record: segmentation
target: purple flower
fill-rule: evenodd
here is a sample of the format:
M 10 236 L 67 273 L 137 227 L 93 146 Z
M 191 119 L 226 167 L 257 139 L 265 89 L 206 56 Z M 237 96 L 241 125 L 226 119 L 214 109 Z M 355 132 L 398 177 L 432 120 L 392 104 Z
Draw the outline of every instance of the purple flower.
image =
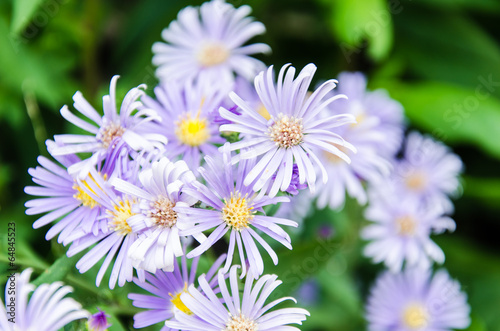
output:
M 127 222 L 134 232 L 139 233 L 138 239 L 130 246 L 128 258 L 132 259 L 133 267 L 155 273 L 158 268 L 167 271 L 172 271 L 174 267 L 174 258 L 183 255 L 177 222 L 182 222 L 174 210 L 176 206 L 190 206 L 198 201 L 181 193 L 182 186 L 196 179 L 184 161 L 171 162 L 165 157 L 152 163 L 151 167 L 141 172 L 138 177 L 141 185 L 139 187 L 121 179 L 117 178 L 112 181 L 113 186 L 119 191 L 137 199 L 138 203 L 134 215 L 128 218 Z
M 390 272 L 386 272 L 379 277 L 371 292 L 366 309 L 366 318 L 369 322 L 368 331 L 407 331 L 411 330 L 428 331 L 438 330 L 443 331 L 466 328 L 470 323 L 470 309 L 467 303 L 467 297 L 460 289 L 460 284 L 456 281 L 452 280 L 446 271 L 440 269 L 433 277 L 430 270 L 407 270 L 401 273 L 394 274 Z
M 301 324 L 309 314 L 305 309 L 297 308 L 284 308 L 265 313 L 278 304 L 286 300 L 296 300 L 290 297 L 281 298 L 264 305 L 274 289 L 281 284 L 276 275 L 265 275 L 261 277 L 254 283 L 254 276 L 246 277 L 242 298 L 240 295 L 237 274 L 237 266 L 232 266 L 229 277 L 231 293 L 229 292 L 223 272 L 218 273 L 218 283 L 221 295 L 215 293 L 203 274 L 198 280 L 202 291 L 191 285 L 188 289 L 187 293 L 183 293 L 180 298 L 191 314 L 178 310 L 175 314 L 176 321 L 167 321 L 166 325 L 171 328 L 192 331 L 204 330 L 209 331 L 218 331 L 222 330 L 231 331 L 244 330 L 248 331 L 267 330 L 300 330 L 296 327 L 286 326 L 290 324 Z
M 293 164 L 292 174 L 292 178 L 291 179 L 290 184 L 287 189 L 283 191 L 292 195 L 296 195 L 298 194 L 300 190 L 307 188 L 307 184 L 305 183 L 300 183 L 297 164 Z M 272 176 L 272 181 L 276 181 L 276 174 Z
M 104 209 L 99 203 L 86 193 L 89 183 L 99 180 L 103 185 L 107 185 L 102 175 L 93 168 L 89 169 L 88 175 L 81 179 L 72 176 L 68 173 L 66 168 L 80 161 L 78 157 L 74 155 L 55 156 L 58 164 L 42 156 L 38 157 L 39 166 L 28 170 L 33 180 L 38 186 L 26 186 L 25 193 L 42 198 L 27 201 L 25 205 L 27 208 L 26 213 L 30 215 L 47 213 L 34 222 L 33 227 L 37 229 L 50 223 L 55 223 L 46 234 L 46 239 L 50 240 L 59 233 L 58 242 L 67 245 L 69 237 L 75 229 L 80 229 L 84 232 L 97 234 L 99 230 L 96 220 L 103 214 Z M 47 141 L 50 150 L 56 143 Z
M 423 208 L 412 200 L 404 199 L 402 197 L 389 195 L 372 201 L 365 213 L 365 217 L 373 223 L 365 227 L 361 233 L 362 238 L 370 241 L 364 249 L 364 254 L 372 258 L 374 263 L 384 262 L 387 267 L 394 271 L 401 270 L 406 260 L 406 267 L 416 267 L 422 269 L 429 268 L 433 261 L 443 263 L 445 258 L 444 253 L 430 238 L 431 233 L 439 234 L 446 230 L 453 231 L 455 227 L 455 223 L 451 218 L 442 216 L 442 210 L 438 208 Z
M 189 81 L 182 85 L 172 82 L 166 83 L 155 88 L 155 94 L 157 101 L 145 95 L 142 99 L 146 107 L 156 110 L 162 120 L 155 131 L 167 137 L 169 142 L 165 149 L 165 156 L 172 160 L 182 158 L 191 169 L 196 170 L 200 165 L 203 155 L 212 155 L 217 152 L 216 144 L 221 144 L 226 141 L 220 136 L 218 124 L 212 121 L 211 112 L 219 107 L 225 92 L 198 82 Z
M 429 137 L 424 136 L 417 132 L 411 132 L 408 136 L 405 144 L 404 157 L 401 161 L 396 162 L 394 174 L 391 185 L 396 194 L 409 197 L 420 202 L 425 206 L 432 204 L 436 204 L 445 212 L 452 212 L 454 208 L 448 196 L 457 194 L 460 186 L 458 177 L 462 171 L 463 165 L 459 157 L 451 152 L 449 148 L 440 142 L 436 141 Z
M 264 266 L 263 261 L 255 241 L 259 243 L 270 255 L 274 263 L 278 264 L 278 257 L 271 247 L 256 230 L 265 234 L 278 241 L 291 250 L 290 236 L 278 225 L 297 226 L 296 222 L 285 219 L 262 215 L 257 212 L 263 212 L 262 206 L 290 201 L 285 197 L 279 197 L 271 198 L 262 194 L 257 196 L 249 186 L 242 185 L 243 179 L 253 164 L 249 162 L 240 162 L 237 168 L 231 165 L 231 155 L 228 142 L 223 147 L 222 156 L 217 160 L 209 156 L 205 157 L 207 168 L 200 168 L 200 172 L 209 187 L 197 182 L 193 182 L 192 187 L 186 187 L 183 192 L 201 201 L 209 209 L 178 207 L 174 208 L 178 213 L 185 215 L 185 220 L 182 225 L 181 235 L 201 235 L 205 230 L 214 229 L 207 239 L 201 241 L 200 245 L 188 253 L 187 257 L 191 258 L 199 255 L 206 251 L 226 233 L 230 232 L 228 254 L 224 272 L 228 271 L 232 261 L 235 248 L 238 247 L 240 262 L 245 260 L 245 251 L 249 261 L 250 268 L 255 276 L 262 274 Z M 243 261 L 243 274 L 247 272 Z
M 334 112 L 339 114 L 344 113 L 355 115 L 358 125 L 366 121 L 365 126 L 368 124 L 373 132 L 378 134 L 380 138 L 374 140 L 373 143 L 377 149 L 377 153 L 385 157 L 391 157 L 395 155 L 400 148 L 403 140 L 404 131 L 405 127 L 404 122 L 404 110 L 400 103 L 390 98 L 386 90 L 367 91 L 367 78 L 360 72 L 343 72 L 338 75 L 339 84 L 336 92 L 347 95 L 348 100 L 340 100 L 335 104 L 335 108 L 331 107 Z
M 190 271 L 189 272 L 185 255 L 182 258 L 182 264 L 180 269 L 177 259 L 175 261 L 175 269 L 171 272 L 166 272 L 162 270 L 158 270 L 155 274 L 146 273 L 144 282 L 134 278 L 134 282 L 139 286 L 153 295 L 132 293 L 128 295 L 129 299 L 133 300 L 132 304 L 136 307 L 148 309 L 147 311 L 137 313 L 134 317 L 134 328 L 142 328 L 172 319 L 176 310 L 180 310 L 189 313 L 189 310 L 180 299 L 181 294 L 187 292 L 188 287 L 194 284 L 195 280 L 199 257 L 194 258 L 192 262 Z M 215 262 L 207 273 L 206 278 L 210 279 L 209 283 L 212 288 L 216 287 L 217 278 L 214 276 L 225 259 L 225 255 L 221 255 Z M 168 331 L 170 328 L 163 326 L 161 331 Z
M 136 198 L 125 195 L 116 194 L 111 188 L 106 186 L 103 181 L 97 180 L 94 182 L 88 183 L 88 187 L 84 187 L 85 192 L 105 208 L 105 213 L 100 221 L 100 230 L 98 234 L 86 233 L 83 231 L 74 231 L 69 240 L 73 242 L 67 253 L 68 256 L 72 256 L 95 244 L 90 251 L 83 256 L 76 264 L 77 269 L 82 273 L 87 271 L 101 260 L 105 255 L 106 257 L 99 270 L 96 280 L 96 286 L 99 286 L 102 279 L 111 262 L 116 256 L 109 281 L 109 286 L 112 290 L 118 281 L 118 286 L 122 286 L 127 282 L 133 281 L 133 269 L 132 261 L 128 256 L 131 246 L 137 240 L 138 232 L 128 222 L 131 217 L 135 215 L 135 206 L 138 202 Z M 137 270 L 139 277 L 144 280 L 144 270 Z
M 348 114 L 324 117 L 319 116 L 331 102 L 346 96 L 341 95 L 324 98 L 336 85 L 336 80 L 330 80 L 324 83 L 308 97 L 308 89 L 316 69 L 315 65 L 309 63 L 294 80 L 295 68 L 288 65 L 282 66 L 276 84 L 273 79 L 274 71 L 272 66 L 266 71 L 259 74 L 255 79 L 255 88 L 270 117 L 269 121 L 234 93 L 229 94 L 231 98 L 242 110 L 242 116 L 237 116 L 223 108 L 219 109 L 221 116 L 234 123 L 220 126 L 220 131 L 232 131 L 248 134 L 249 137 L 231 145 L 231 150 L 248 149 L 234 158 L 234 162 L 241 159 L 252 159 L 262 156 L 253 169 L 246 175 L 244 185 L 253 184 L 253 190 L 258 191 L 266 186 L 276 172 L 276 178 L 269 191 L 270 196 L 275 196 L 279 190 L 284 191 L 290 186 L 293 174 L 293 164 L 297 164 L 300 184 L 307 183 L 311 191 L 315 190 L 316 174 L 314 165 L 320 167 L 324 184 L 328 179 L 326 171 L 318 157 L 316 149 L 327 151 L 349 162 L 348 156 L 337 147 L 341 146 L 354 151 L 354 147 L 331 130 L 336 127 L 354 122 L 354 117 Z
M 105 314 L 105 312 L 99 309 L 98 310 L 100 311 L 88 317 L 87 326 L 89 330 L 90 331 L 104 331 L 108 329 L 112 324 L 108 322 L 108 320 L 109 316 Z
M 253 54 L 270 52 L 269 46 L 261 43 L 243 46 L 249 39 L 266 31 L 262 23 L 253 21 L 248 15 L 251 11 L 250 7 L 245 5 L 235 9 L 232 5 L 220 0 L 205 2 L 201 7 L 188 7 L 179 12 L 177 20 L 170 23 L 169 27 L 163 30 L 162 37 L 168 43 L 158 42 L 153 45 L 153 64 L 158 66 L 156 74 L 162 82 L 170 80 L 184 81 L 197 78 L 222 85 L 231 85 L 234 79 L 234 73 L 250 80 L 264 67 L 263 63 L 249 56 Z
M 16 274 L 8 279 L 5 292 L 5 306 L 0 298 L 0 329 L 3 331 L 27 331 L 31 330 L 44 331 L 49 331 L 58 330 L 73 321 L 80 319 L 87 318 L 89 314 L 87 311 L 83 310 L 80 304 L 66 295 L 72 292 L 72 288 L 68 286 L 63 286 L 62 282 L 55 282 L 51 284 L 42 284 L 36 288 L 28 282 L 33 269 L 26 269 L 20 274 Z M 14 282 L 15 291 L 8 290 Z
M 73 97 L 75 109 L 95 124 L 89 123 L 70 112 L 66 105 L 61 110 L 61 114 L 67 121 L 92 134 L 88 135 L 69 134 L 55 135 L 55 140 L 58 145 L 51 150 L 51 154 L 55 156 L 90 152 L 94 154 L 90 158 L 71 165 L 67 170 L 72 174 L 80 173 L 84 177 L 91 168 L 110 156 L 115 148 L 124 144 L 135 150 L 151 150 L 155 148 L 162 148 L 167 141 L 163 135 L 151 133 L 150 121 L 160 119 L 154 110 L 145 108 L 137 99 L 144 95 L 145 84 L 130 90 L 126 95 L 118 111 L 116 105 L 116 83 L 119 77 L 115 75 L 111 80 L 110 87 L 110 94 L 103 97 L 103 106 L 104 116 L 100 115 L 85 99 L 78 90 Z

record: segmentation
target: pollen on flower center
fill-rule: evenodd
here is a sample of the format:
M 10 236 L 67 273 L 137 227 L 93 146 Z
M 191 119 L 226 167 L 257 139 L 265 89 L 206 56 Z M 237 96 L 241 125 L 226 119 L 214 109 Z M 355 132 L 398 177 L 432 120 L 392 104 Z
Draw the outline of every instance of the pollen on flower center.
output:
M 405 178 L 405 182 L 408 188 L 414 191 L 420 191 L 425 187 L 427 183 L 427 179 L 424 173 L 420 172 L 414 172 Z
M 110 124 L 102 128 L 100 131 L 98 139 L 100 140 L 104 148 L 108 148 L 111 144 L 115 138 L 120 137 L 125 133 L 126 129 L 121 126 L 120 125 L 113 122 L 110 123 Z
M 412 217 L 408 215 L 404 216 L 403 216 L 396 219 L 397 233 L 401 235 L 410 236 L 415 234 L 416 229 L 417 225 L 417 221 Z
M 72 187 L 76 192 L 73 196 L 76 200 L 80 201 L 84 207 L 88 207 L 92 209 L 97 206 L 101 205 L 85 191 L 87 190 L 95 194 L 97 193 L 93 190 L 86 181 L 91 180 L 96 186 L 100 187 L 96 182 L 92 175 L 89 175 L 87 179 L 81 181 L 81 183 L 76 182 Z M 107 180 L 107 175 L 103 175 L 104 180 Z
M 224 221 L 229 226 L 239 231 L 248 226 L 248 225 L 254 216 L 253 207 L 248 207 L 246 196 L 242 197 L 240 193 L 239 192 L 232 194 L 230 200 L 224 199 L 225 206 L 222 211 L 222 217 Z
M 190 113 L 189 113 L 182 117 L 175 123 L 176 125 L 175 133 L 178 139 L 184 144 L 195 147 L 201 145 L 207 141 L 210 137 L 209 125 L 207 119 L 200 117 L 199 111 L 196 116 L 192 117 Z
M 421 329 L 427 326 L 429 321 L 429 315 L 425 307 L 420 304 L 412 304 L 407 306 L 403 313 L 402 319 L 403 323 L 408 329 L 417 330 Z
M 280 113 L 277 120 L 275 121 L 273 125 L 269 127 L 269 134 L 271 138 L 276 144 L 278 146 L 284 148 L 289 148 L 297 145 L 301 143 L 303 138 L 303 127 L 301 118 L 289 117 Z
M 225 62 L 229 58 L 230 53 L 227 47 L 222 44 L 218 43 L 207 43 L 198 52 L 196 57 L 201 66 L 207 67 L 214 66 Z
M 226 327 L 223 331 L 256 331 L 258 330 L 258 326 L 256 322 L 242 315 L 238 315 L 240 316 L 234 316 L 227 322 Z
M 174 306 L 175 307 L 185 313 L 189 315 L 191 315 L 193 314 L 189 308 L 184 304 L 180 298 L 183 293 L 188 293 L 187 288 L 187 283 L 184 284 L 184 289 L 175 295 L 174 295 L 170 293 L 168 294 L 173 298 L 170 300 Z
M 155 201 L 150 203 L 151 210 L 148 212 L 147 216 L 153 219 L 156 224 L 160 226 L 167 227 L 173 227 L 177 222 L 177 213 L 172 208 L 176 205 L 166 197 L 161 196 Z
M 119 203 L 114 205 L 114 209 L 106 211 L 111 218 L 108 226 L 110 230 L 114 231 L 123 236 L 124 236 L 132 232 L 132 230 L 127 221 L 131 216 L 136 214 L 132 212 L 131 207 L 135 202 L 127 199 L 125 200 L 120 200 Z

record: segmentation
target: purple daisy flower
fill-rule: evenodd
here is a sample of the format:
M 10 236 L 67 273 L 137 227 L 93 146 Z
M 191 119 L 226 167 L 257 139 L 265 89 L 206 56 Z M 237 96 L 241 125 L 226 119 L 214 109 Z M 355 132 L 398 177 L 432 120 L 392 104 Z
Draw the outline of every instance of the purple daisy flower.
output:
M 354 115 L 358 124 L 367 121 L 370 123 L 371 130 L 378 133 L 383 139 L 376 139 L 374 142 L 378 154 L 388 157 L 394 156 L 400 148 L 403 140 L 404 131 L 405 127 L 404 122 L 404 111 L 402 105 L 398 102 L 390 98 L 386 90 L 367 91 L 367 78 L 360 72 L 341 72 L 338 77 L 339 84 L 336 92 L 347 96 L 348 100 L 341 100 L 335 104 L 335 109 L 331 109 L 338 113 L 348 113 Z
M 96 286 L 99 286 L 102 279 L 112 260 L 116 256 L 109 281 L 109 286 L 112 290 L 118 281 L 118 286 L 122 286 L 127 282 L 133 281 L 133 269 L 132 261 L 128 256 L 132 244 L 137 240 L 138 232 L 129 223 L 129 218 L 135 215 L 136 205 L 138 202 L 136 198 L 125 195 L 116 194 L 113 189 L 105 185 L 103 181 L 98 180 L 88 183 L 88 187 L 84 187 L 85 192 L 105 208 L 105 213 L 100 221 L 101 229 L 97 235 L 92 233 L 86 233 L 83 231 L 75 231 L 68 240 L 72 241 L 72 245 L 67 252 L 67 256 L 72 256 L 95 244 L 95 246 L 80 259 L 75 266 L 83 274 L 96 264 L 105 256 L 106 257 L 99 270 L 96 280 Z M 144 279 L 144 270 L 137 270 L 139 278 Z
M 134 150 L 151 150 L 155 148 L 162 148 L 167 141 L 163 135 L 151 133 L 151 127 L 149 122 L 160 119 L 154 110 L 143 107 L 141 102 L 137 100 L 144 94 L 145 84 L 131 90 L 126 94 L 118 112 L 116 105 L 116 82 L 120 76 L 116 75 L 111 79 L 110 88 L 110 94 L 103 97 L 103 106 L 104 116 L 100 115 L 87 101 L 79 91 L 73 96 L 74 106 L 77 111 L 96 124 L 91 124 L 70 112 L 66 105 L 61 110 L 61 115 L 71 123 L 93 135 L 87 135 L 69 134 L 57 135 L 53 138 L 59 144 L 52 149 L 51 154 L 55 156 L 89 152 L 94 154 L 89 158 L 71 165 L 68 170 L 71 174 L 80 173 L 84 176 L 88 173 L 89 169 L 111 155 L 114 149 L 123 144 L 127 145 Z
M 169 27 L 162 30 L 162 38 L 168 43 L 158 42 L 153 45 L 153 64 L 159 66 L 155 74 L 163 81 L 172 80 L 183 81 L 193 79 L 207 80 L 222 85 L 232 85 L 235 73 L 244 77 L 249 80 L 253 79 L 258 72 L 264 68 L 264 64 L 260 61 L 249 56 L 253 54 L 270 52 L 270 46 L 261 43 L 242 46 L 251 38 L 265 32 L 265 28 L 262 23 L 253 21 L 249 16 L 251 9 L 247 4 L 237 9 L 221 0 L 214 0 L 205 3 L 199 7 L 188 7 L 179 12 L 177 20 L 170 23 Z
M 84 232 L 97 234 L 99 230 L 96 220 L 101 216 L 104 211 L 103 207 L 86 192 L 89 183 L 97 180 L 107 186 L 107 184 L 102 175 L 93 168 L 90 169 L 88 175 L 81 179 L 72 176 L 67 172 L 67 168 L 81 160 L 75 155 L 54 156 L 58 164 L 42 156 L 37 157 L 40 166 L 28 169 L 33 181 L 40 186 L 26 186 L 25 193 L 42 198 L 27 201 L 25 205 L 27 207 L 26 214 L 31 215 L 47 213 L 34 222 L 33 227 L 37 229 L 55 221 L 55 223 L 46 234 L 46 239 L 49 240 L 59 234 L 58 243 L 69 244 L 68 238 L 75 229 L 80 229 Z M 53 141 L 46 141 L 50 151 L 55 144 Z
M 155 274 L 146 273 L 145 283 L 135 278 L 134 281 L 138 286 L 151 293 L 152 295 L 132 293 L 128 295 L 129 299 L 133 300 L 132 304 L 136 307 L 149 309 L 134 315 L 134 328 L 143 328 L 158 323 L 173 319 L 176 310 L 180 310 L 186 313 L 190 312 L 189 310 L 180 299 L 181 294 L 187 292 L 188 287 L 194 285 L 199 257 L 194 258 L 189 272 L 185 256 L 183 256 L 181 262 L 181 269 L 176 258 L 174 272 L 166 272 L 162 270 L 158 270 Z M 226 255 L 222 255 L 214 263 L 207 273 L 206 278 L 209 278 L 209 283 L 216 293 L 219 291 L 215 289 L 217 282 L 216 272 L 224 261 Z M 170 331 L 169 327 L 163 326 L 161 331 Z
M 371 292 L 366 309 L 366 317 L 369 331 L 384 331 L 388 330 L 399 331 L 417 330 L 422 331 L 450 331 L 454 329 L 464 329 L 470 325 L 470 308 L 467 302 L 466 294 L 460 291 L 460 284 L 456 281 L 452 280 L 446 271 L 441 270 L 432 275 L 430 270 L 407 270 L 401 273 L 394 274 L 390 272 L 383 273 L 377 280 Z
M 234 124 L 221 125 L 220 130 L 244 133 L 252 136 L 231 145 L 231 150 L 249 149 L 235 157 L 233 161 L 244 159 L 251 159 L 262 156 L 255 166 L 246 176 L 244 184 L 249 186 L 252 182 L 254 191 L 262 189 L 276 172 L 276 179 L 272 184 L 268 194 L 275 196 L 279 190 L 284 191 L 289 187 L 293 173 L 293 164 L 297 164 L 300 184 L 307 183 L 311 191 L 315 190 L 316 174 L 314 165 L 320 167 L 324 184 L 328 178 L 327 173 L 317 155 L 316 149 L 327 151 L 350 163 L 349 157 L 337 147 L 339 146 L 355 151 L 354 147 L 340 136 L 332 131 L 333 128 L 350 123 L 354 123 L 354 117 L 349 114 L 322 117 L 318 116 L 330 103 L 346 96 L 338 95 L 324 98 L 336 85 L 336 80 L 330 80 L 324 83 L 308 97 L 308 89 L 316 69 L 315 64 L 309 64 L 294 78 L 296 70 L 287 63 L 280 71 L 276 85 L 274 81 L 274 71 L 272 66 L 266 71 L 259 74 L 255 79 L 255 87 L 263 104 L 270 115 L 270 119 L 266 120 L 260 113 L 234 93 L 229 96 L 242 110 L 242 116 L 237 116 L 225 109 L 220 107 L 220 115 Z
M 309 314 L 307 310 L 300 308 L 283 308 L 267 313 L 273 307 L 287 299 L 296 302 L 294 298 L 289 297 L 281 298 L 264 305 L 274 289 L 281 284 L 276 275 L 265 275 L 261 277 L 254 283 L 254 278 L 247 276 L 242 297 L 240 297 L 237 270 L 238 266 L 232 266 L 229 277 L 231 293 L 229 292 L 224 274 L 219 271 L 218 278 L 218 283 L 221 295 L 217 295 L 207 281 L 205 275 L 200 276 L 198 280 L 202 291 L 191 285 L 186 293 L 181 294 L 180 298 L 191 314 L 186 313 L 180 310 L 175 313 L 175 320 L 165 322 L 168 327 L 187 331 L 197 331 L 201 330 L 212 331 L 235 331 L 244 330 L 248 331 L 267 330 L 300 330 L 296 327 L 286 326 L 290 324 L 301 324 Z
M 449 148 L 442 143 L 434 140 L 430 137 L 424 136 L 417 132 L 411 132 L 408 136 L 405 144 L 404 157 L 401 161 L 396 162 L 392 185 L 396 193 L 401 195 L 410 197 L 425 204 L 423 205 L 435 204 L 439 205 L 443 211 L 447 213 L 453 211 L 453 204 L 448 197 L 451 195 L 456 195 L 460 187 L 459 179 L 458 178 L 463 169 L 463 164 L 459 157 L 451 152 Z
M 109 316 L 105 314 L 105 312 L 99 309 L 98 308 L 98 312 L 92 315 L 88 318 L 87 325 L 89 331 L 105 331 L 112 325 L 108 320 Z
M 127 222 L 134 231 L 139 233 L 138 239 L 130 246 L 129 255 L 135 268 L 155 273 L 158 268 L 167 271 L 172 271 L 174 267 L 174 258 L 183 255 L 177 222 L 182 222 L 174 210 L 175 206 L 191 206 L 198 201 L 185 194 L 181 194 L 181 188 L 196 179 L 184 161 L 171 162 L 165 157 L 152 163 L 151 168 L 142 171 L 138 177 L 142 187 L 139 187 L 121 179 L 117 178 L 112 181 L 112 185 L 119 191 L 138 200 L 136 214 L 130 217 Z
M 221 90 L 213 89 L 206 85 L 190 81 L 182 86 L 175 82 L 166 83 L 155 88 L 155 94 L 157 101 L 145 95 L 142 99 L 146 107 L 156 110 L 162 120 L 156 130 L 159 134 L 166 136 L 169 142 L 165 151 L 165 156 L 172 160 L 182 158 L 193 171 L 198 168 L 202 159 L 202 155 L 212 155 L 217 152 L 216 144 L 221 144 L 226 141 L 220 136 L 218 124 L 212 121 L 211 113 L 220 106 L 225 93 Z
M 205 241 L 201 241 L 200 245 L 187 254 L 188 259 L 197 256 L 207 250 L 225 234 L 230 232 L 228 255 L 224 271 L 228 271 L 233 259 L 234 249 L 238 247 L 240 261 L 245 261 L 245 251 L 248 258 L 249 268 L 256 277 L 263 273 L 263 261 L 255 241 L 259 243 L 270 255 L 274 263 L 278 264 L 278 257 L 272 248 L 254 229 L 259 230 L 291 250 L 290 236 L 278 225 L 297 226 L 297 223 L 286 219 L 257 214 L 258 211 L 263 212 L 262 206 L 290 201 L 285 197 L 277 197 L 271 198 L 265 195 L 256 195 L 249 186 L 242 185 L 243 179 L 253 165 L 252 161 L 247 162 L 243 161 L 236 167 L 231 166 L 231 153 L 227 142 L 223 147 L 223 152 L 218 160 L 209 156 L 205 157 L 207 168 L 200 168 L 200 172 L 209 187 L 197 182 L 193 182 L 192 187 L 184 187 L 183 192 L 199 200 L 210 209 L 179 207 L 174 208 L 178 213 L 185 215 L 181 230 L 181 235 L 201 235 L 205 230 L 214 229 Z M 243 276 L 247 270 L 243 262 Z
M 445 257 L 443 252 L 430 238 L 431 233 L 438 234 L 446 230 L 454 231 L 455 223 L 451 218 L 443 216 L 441 208 L 423 208 L 412 200 L 394 196 L 388 196 L 373 200 L 365 213 L 365 217 L 374 223 L 365 227 L 360 234 L 362 238 L 370 241 L 364 249 L 364 255 L 372 258 L 374 263 L 384 262 L 387 267 L 393 271 L 401 270 L 406 260 L 406 267 L 416 267 L 422 269 L 429 268 L 433 261 L 443 264 Z
M 44 331 L 51 331 L 58 330 L 73 321 L 86 318 L 90 315 L 88 312 L 82 309 L 81 305 L 73 299 L 65 296 L 72 292 L 72 288 L 68 286 L 63 286 L 62 282 L 55 282 L 51 284 L 42 284 L 35 289 L 35 286 L 29 283 L 29 279 L 33 269 L 26 269 L 20 274 L 16 274 L 8 279 L 5 292 L 5 306 L 0 298 L 0 329 L 3 331 L 27 331 L 31 330 Z M 15 287 L 15 291 L 9 290 L 9 287 Z

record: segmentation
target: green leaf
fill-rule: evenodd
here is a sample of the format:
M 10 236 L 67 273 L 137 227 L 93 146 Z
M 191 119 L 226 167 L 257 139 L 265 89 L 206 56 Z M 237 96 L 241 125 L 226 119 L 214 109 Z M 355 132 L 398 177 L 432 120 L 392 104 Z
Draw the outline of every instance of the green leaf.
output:
M 17 0 L 13 2 L 13 15 L 11 29 L 12 33 L 19 34 L 27 25 L 31 20 L 39 7 L 45 0 Z
M 486 203 L 495 208 L 499 208 L 498 200 L 500 202 L 500 178 L 480 178 L 467 176 L 463 178 L 465 183 L 464 185 L 465 187 L 464 194 L 470 197 L 472 197 L 478 200 L 481 200 L 482 203 Z
M 441 8 L 449 10 L 456 9 L 461 9 L 481 11 L 488 12 L 488 13 L 500 11 L 500 3 L 496 0 L 420 0 L 420 2 L 426 5 L 438 8 Z
M 36 286 L 45 283 L 52 283 L 56 281 L 60 281 L 64 279 L 69 272 L 74 268 L 76 263 L 80 257 L 79 256 L 67 257 L 65 254 L 58 259 L 47 269 L 37 278 L 32 282 Z
M 374 60 L 378 61 L 384 59 L 390 51 L 393 43 L 393 25 L 391 12 L 395 11 L 388 7 L 387 1 L 381 0 L 366 0 L 361 4 L 355 1 L 335 1 L 331 2 L 331 9 L 330 24 L 334 33 L 341 42 L 340 46 L 344 55 L 349 63 L 349 56 L 352 52 L 359 53 L 366 45 L 363 44 L 364 40 L 368 42 L 367 51 L 370 57 Z
M 397 34 L 396 39 L 398 46 L 399 55 L 403 57 L 412 73 L 419 77 L 431 80 L 445 81 L 471 88 L 475 88 L 490 76 L 493 81 L 500 81 L 500 48 L 495 40 L 478 26 L 476 22 L 468 19 L 458 12 L 437 10 L 433 11 L 415 4 L 408 4 L 400 14 L 394 16 Z M 492 85 L 492 93 L 500 98 L 500 88 Z
M 498 142 L 500 122 L 500 101 L 488 92 L 488 87 L 481 85 L 475 89 L 469 89 L 439 82 L 427 82 L 408 84 L 397 82 L 384 82 L 380 81 L 375 83 L 376 86 L 386 88 L 393 98 L 401 102 L 405 109 L 406 114 L 415 125 L 430 132 L 437 138 L 448 144 L 453 143 L 465 143 L 474 144 L 490 155 L 500 158 L 500 146 Z

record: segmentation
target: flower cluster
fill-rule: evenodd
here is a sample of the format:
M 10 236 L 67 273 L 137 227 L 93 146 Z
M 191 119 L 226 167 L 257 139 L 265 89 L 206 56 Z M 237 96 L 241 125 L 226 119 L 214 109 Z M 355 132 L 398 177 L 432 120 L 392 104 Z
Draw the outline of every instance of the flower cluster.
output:
M 269 52 L 269 45 L 244 43 L 265 31 L 264 25 L 249 18 L 250 6 L 235 7 L 221 0 L 212 0 L 198 7 L 186 7 L 162 33 L 164 41 L 153 44 L 153 60 L 160 83 L 155 87 L 153 96 L 146 96 L 144 84 L 131 89 L 117 107 L 116 87 L 118 76 L 111 78 L 109 94 L 103 97 L 102 115 L 78 91 L 73 98 L 77 115 L 64 106 L 61 115 L 88 135 L 64 134 L 47 141 L 47 148 L 54 160 L 39 156 L 39 167 L 28 170 L 37 186 L 26 186 L 25 193 L 38 197 L 27 202 L 27 214 L 40 216 L 33 225 L 35 229 L 52 224 L 46 235 L 47 240 L 58 236 L 58 242 L 69 246 L 67 256 L 85 253 L 75 265 L 82 274 L 97 265 L 96 287 L 106 278 L 111 289 L 132 282 L 151 294 L 129 293 L 133 305 L 147 310 L 136 314 L 134 328 L 141 328 L 163 322 L 163 330 L 295 330 L 290 324 L 301 324 L 310 313 L 300 308 L 273 308 L 288 297 L 265 303 L 280 282 L 275 275 L 265 274 L 265 258 L 279 264 L 276 242 L 291 250 L 290 229 L 298 226 L 311 204 L 339 210 L 344 204 L 346 193 L 363 205 L 369 202 L 365 217 L 374 222 L 363 230 L 362 237 L 370 241 L 365 250 L 366 255 L 396 271 L 406 267 L 420 267 L 427 276 L 405 274 L 396 282 L 383 280 L 396 288 L 405 282 L 412 282 L 415 293 L 401 293 L 403 323 L 411 330 L 424 325 L 404 318 L 416 312 L 426 318 L 426 325 L 453 327 L 464 326 L 467 313 L 465 296 L 460 293 L 461 307 L 444 307 L 446 314 L 461 313 L 461 323 L 445 324 L 446 317 L 427 322 L 432 313 L 426 310 L 427 297 L 436 298 L 440 294 L 427 288 L 436 282 L 458 286 L 439 273 L 432 282 L 427 274 L 432 261 L 443 262 L 444 254 L 428 236 L 455 228 L 453 220 L 446 216 L 453 208 L 448 195 L 457 191 L 461 161 L 443 145 L 413 132 L 407 137 L 403 159 L 395 159 L 404 138 L 403 107 L 382 91 L 367 91 L 365 77 L 359 73 L 341 73 L 338 80 L 330 79 L 313 88 L 316 65 L 309 64 L 299 71 L 288 63 L 276 71 L 249 55 Z M 367 315 L 375 330 L 385 330 L 387 311 L 379 312 L 378 306 L 389 286 L 373 291 Z M 205 274 L 196 275 L 199 258 L 217 244 L 226 250 Z M 88 321 L 89 329 L 107 328 L 106 315 L 101 310 Z M 245 280 L 241 297 L 238 277 Z

